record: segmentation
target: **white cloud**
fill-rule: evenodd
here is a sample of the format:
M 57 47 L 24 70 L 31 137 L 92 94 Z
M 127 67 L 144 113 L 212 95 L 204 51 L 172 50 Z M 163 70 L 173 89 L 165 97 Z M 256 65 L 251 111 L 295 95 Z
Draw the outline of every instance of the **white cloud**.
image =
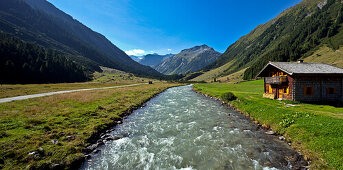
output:
M 135 50 L 126 51 L 124 52 L 128 55 L 141 55 L 145 53 L 145 51 L 140 49 L 133 49 Z
M 135 53 L 131 51 L 126 51 L 124 52 L 128 55 L 135 55 Z
M 139 54 L 144 54 L 145 52 L 145 51 L 140 49 L 137 49 L 133 50 L 134 53 Z
M 169 52 L 173 50 L 171 49 L 167 49 Z

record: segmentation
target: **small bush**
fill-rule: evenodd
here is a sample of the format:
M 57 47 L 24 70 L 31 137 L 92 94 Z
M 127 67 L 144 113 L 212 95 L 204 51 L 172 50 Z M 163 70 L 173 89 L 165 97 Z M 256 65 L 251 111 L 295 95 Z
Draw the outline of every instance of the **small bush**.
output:
M 281 126 L 285 128 L 289 127 L 290 126 L 295 123 L 295 120 L 291 118 L 285 118 L 287 119 L 283 119 L 280 123 Z
M 222 100 L 226 102 L 232 101 L 237 99 L 237 97 L 231 92 L 225 92 L 227 93 L 223 93 L 221 97 Z

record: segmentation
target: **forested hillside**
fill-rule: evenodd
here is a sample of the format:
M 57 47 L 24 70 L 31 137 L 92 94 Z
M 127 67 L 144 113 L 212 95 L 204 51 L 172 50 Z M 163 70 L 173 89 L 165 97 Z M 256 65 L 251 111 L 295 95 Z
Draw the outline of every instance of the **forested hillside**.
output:
M 6 83 L 43 83 L 41 82 L 50 83 L 73 82 L 79 82 L 89 80 L 90 76 L 84 68 L 77 64 L 72 61 L 59 52 L 52 50 L 47 50 L 39 46 L 21 41 L 20 39 L 12 37 L 2 33 L 0 33 L 0 62 L 1 84 Z
M 121 50 L 114 45 L 102 35 L 93 31 L 68 15 L 54 7 L 54 6 L 45 0 L 2 0 L 0 3 L 0 31 L 19 38 L 24 41 L 42 46 L 48 49 L 53 49 L 67 55 L 73 56 L 70 59 L 84 66 L 88 69 L 94 71 L 100 71 L 99 66 L 104 66 L 136 74 L 142 76 L 161 78 L 163 75 L 149 67 L 141 65 L 134 61 Z
M 343 43 L 343 30 L 342 26 L 343 18 L 343 5 L 341 0 L 305 0 L 295 6 L 288 9 L 272 20 L 265 24 L 261 25 L 229 47 L 226 52 L 215 62 L 203 70 L 206 71 L 220 67 L 229 62 L 231 66 L 219 74 L 219 76 L 227 75 L 248 67 L 244 74 L 244 79 L 253 79 L 268 61 L 295 61 L 300 58 L 304 58 L 310 55 L 321 47 L 325 45 L 334 50 L 338 49 Z

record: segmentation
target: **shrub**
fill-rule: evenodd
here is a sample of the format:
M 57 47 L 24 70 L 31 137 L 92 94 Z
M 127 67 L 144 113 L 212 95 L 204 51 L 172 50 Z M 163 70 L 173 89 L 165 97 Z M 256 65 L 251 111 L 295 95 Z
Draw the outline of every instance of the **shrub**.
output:
M 237 97 L 231 92 L 225 92 L 227 93 L 223 93 L 221 96 L 221 99 L 226 102 L 232 101 L 237 99 Z

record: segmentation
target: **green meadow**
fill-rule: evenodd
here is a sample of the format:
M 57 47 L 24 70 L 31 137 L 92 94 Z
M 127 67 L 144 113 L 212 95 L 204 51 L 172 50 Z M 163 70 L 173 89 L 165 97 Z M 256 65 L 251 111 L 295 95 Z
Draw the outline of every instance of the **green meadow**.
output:
M 326 105 L 318 105 L 301 103 L 289 101 L 281 101 L 262 98 L 263 90 L 263 80 L 244 82 L 237 84 L 223 84 L 219 83 L 203 84 L 198 84 L 194 85 L 194 89 L 197 91 L 214 97 L 221 98 L 222 94 L 228 92 L 232 92 L 238 99 L 229 103 L 244 113 L 255 121 L 266 127 L 271 128 L 279 134 L 285 136 L 287 141 L 290 142 L 292 147 L 302 153 L 306 159 L 311 161 L 310 167 L 314 169 L 343 169 L 343 107 L 337 107 Z
M 139 106 L 144 102 L 156 94 L 161 92 L 172 86 L 177 86 L 177 84 L 163 83 L 157 83 L 150 85 L 146 84 L 138 86 L 113 89 L 86 91 L 62 94 L 0 104 L 0 169 L 27 169 L 38 168 L 43 169 L 50 168 L 55 164 L 63 165 L 67 168 L 70 169 L 75 161 L 84 158 L 83 150 L 91 143 L 88 142 L 92 135 L 100 132 L 113 125 L 113 123 L 121 117 L 123 113 L 131 108 Z

